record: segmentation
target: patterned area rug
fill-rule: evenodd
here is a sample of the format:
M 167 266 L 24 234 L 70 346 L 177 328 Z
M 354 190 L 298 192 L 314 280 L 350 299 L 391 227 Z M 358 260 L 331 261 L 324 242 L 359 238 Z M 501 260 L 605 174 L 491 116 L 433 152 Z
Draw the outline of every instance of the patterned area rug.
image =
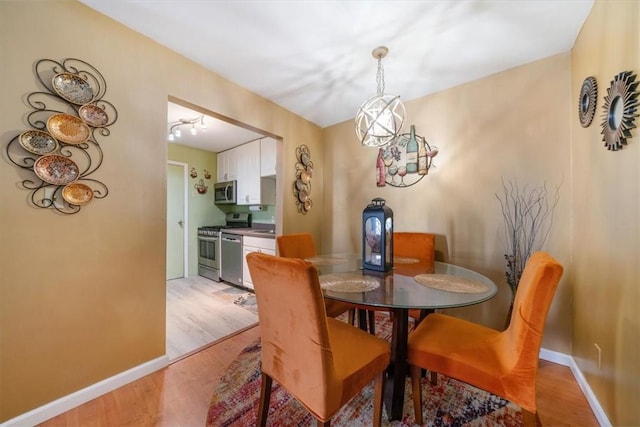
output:
M 257 315 L 258 314 L 257 310 L 257 306 L 256 299 L 254 294 L 250 292 L 246 292 L 235 299 L 233 302 L 237 305 Z
M 423 418 L 426 426 L 522 426 L 522 415 L 518 407 L 496 396 L 458 381 L 438 375 L 438 384 L 433 386 L 426 376 L 423 380 Z M 255 426 L 261 382 L 260 365 L 260 343 L 256 342 L 243 350 L 227 369 L 214 391 L 207 419 L 207 426 Z M 268 426 L 306 426 L 315 425 L 315 420 L 302 406 L 274 381 L 268 418 Z M 331 421 L 331 426 L 372 426 L 373 398 L 373 383 L 347 403 Z M 389 422 L 384 410 L 382 425 L 394 427 L 415 426 L 410 381 L 407 377 L 403 419 Z M 391 332 L 391 322 L 386 314 L 376 313 L 376 327 L 377 335 L 389 340 Z

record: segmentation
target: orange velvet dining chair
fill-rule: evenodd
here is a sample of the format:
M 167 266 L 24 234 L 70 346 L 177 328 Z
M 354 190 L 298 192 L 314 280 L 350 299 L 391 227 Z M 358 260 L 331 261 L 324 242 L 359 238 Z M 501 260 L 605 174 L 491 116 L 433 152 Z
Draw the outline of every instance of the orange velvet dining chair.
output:
M 433 272 L 435 257 L 435 234 L 420 232 L 394 232 L 393 237 L 393 246 L 394 258 L 399 262 L 393 261 L 397 274 L 414 275 L 422 274 L 426 272 Z M 420 322 L 427 313 L 417 309 L 410 309 L 409 316 L 415 320 L 416 324 Z M 407 259 L 406 263 L 400 260 Z
M 296 233 L 294 234 L 281 235 L 276 237 L 276 242 L 279 256 L 287 258 L 291 258 L 306 259 L 315 257 L 317 254 L 314 242 L 313 237 L 310 233 Z M 337 317 L 346 312 L 349 312 L 349 323 L 353 324 L 355 316 L 355 308 L 350 304 L 334 300 L 325 299 L 325 304 L 328 317 Z
M 411 372 L 416 423 L 422 424 L 421 368 L 431 371 L 433 383 L 438 373 L 457 379 L 511 401 L 522 409 L 525 425 L 536 425 L 538 420 L 535 396 L 535 390 L 539 353 L 547 314 L 564 268 L 546 252 L 534 252 L 527 262 L 519 283 L 514 302 L 512 318 L 507 330 L 499 331 L 474 323 L 442 314 L 429 314 L 408 337 L 408 360 Z
M 257 426 L 266 426 L 272 383 L 274 379 L 318 420 L 320 425 L 329 426 L 331 418 L 350 400 L 373 380 L 374 384 L 373 426 L 381 426 L 382 406 L 385 372 L 391 358 L 389 343 L 337 319 L 327 317 L 317 271 L 313 265 L 300 259 L 291 259 L 255 252 L 247 255 L 248 267 L 252 277 L 257 301 L 261 340 L 261 360 L 262 380 L 257 420 Z

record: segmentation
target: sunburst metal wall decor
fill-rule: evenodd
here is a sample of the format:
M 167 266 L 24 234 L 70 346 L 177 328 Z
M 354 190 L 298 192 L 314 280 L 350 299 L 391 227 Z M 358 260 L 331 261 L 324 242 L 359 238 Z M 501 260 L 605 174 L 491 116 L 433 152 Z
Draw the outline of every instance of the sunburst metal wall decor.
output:
M 579 118 L 582 127 L 588 127 L 592 122 L 595 113 L 597 100 L 597 80 L 592 76 L 586 78 L 583 82 L 580 94 L 579 103 Z
M 636 74 L 630 71 L 626 71 L 620 73 L 614 77 L 604 99 L 602 128 L 603 140 L 608 150 L 616 151 L 623 148 L 627 143 L 627 139 L 632 137 L 631 130 L 636 127 L 634 121 L 637 116 L 638 96 L 637 88 L 640 82 L 636 81 Z

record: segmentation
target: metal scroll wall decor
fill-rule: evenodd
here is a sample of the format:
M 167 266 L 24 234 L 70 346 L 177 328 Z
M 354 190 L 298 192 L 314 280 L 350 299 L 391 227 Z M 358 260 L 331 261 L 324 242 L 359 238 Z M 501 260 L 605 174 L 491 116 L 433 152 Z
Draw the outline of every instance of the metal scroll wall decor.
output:
M 305 214 L 313 207 L 313 203 L 310 197 L 311 189 L 311 181 L 314 166 L 311 160 L 310 151 L 306 145 L 302 145 L 296 148 L 296 155 L 297 161 L 296 166 L 296 179 L 293 185 L 293 193 L 295 197 L 298 211 L 300 213 Z
M 596 78 L 589 75 L 583 82 L 581 89 L 579 101 L 579 119 L 582 127 L 586 128 L 591 124 L 596 111 L 597 95 L 598 90 Z
M 627 139 L 632 137 L 631 129 L 635 128 L 635 117 L 637 117 L 638 97 L 638 85 L 640 82 L 636 81 L 636 75 L 630 71 L 625 71 L 616 75 L 612 81 L 604 99 L 602 128 L 603 140 L 607 149 L 612 151 L 616 151 L 623 148 L 627 143 Z
M 405 133 L 401 134 L 389 144 L 384 147 L 379 148 L 378 155 L 376 161 L 376 183 L 379 188 L 388 185 L 395 187 L 408 187 L 414 185 L 425 177 L 431 168 L 436 168 L 433 159 L 439 152 L 439 148 L 434 145 L 429 144 L 425 138 L 416 134 L 414 125 L 411 125 L 411 133 Z
M 14 137 L 7 145 L 6 152 L 8 159 L 28 175 L 20 184 L 25 189 L 30 191 L 30 200 L 33 206 L 40 208 L 50 208 L 62 214 L 75 214 L 94 199 L 102 199 L 108 195 L 107 185 L 91 176 L 99 169 L 103 161 L 103 152 L 97 139 L 111 135 L 108 127 L 115 123 L 118 115 L 114 106 L 104 98 L 107 88 L 106 80 L 95 67 L 80 59 L 68 58 L 59 62 L 49 59 L 40 59 L 35 65 L 35 75 L 45 90 L 29 93 L 26 98 L 30 110 L 27 114 L 26 121 L 30 127 Z

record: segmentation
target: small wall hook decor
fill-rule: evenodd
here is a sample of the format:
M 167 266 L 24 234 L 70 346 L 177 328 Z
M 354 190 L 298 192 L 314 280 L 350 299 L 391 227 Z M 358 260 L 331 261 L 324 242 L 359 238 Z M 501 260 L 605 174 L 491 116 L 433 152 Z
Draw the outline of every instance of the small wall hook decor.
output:
M 208 187 L 204 185 L 204 183 L 202 179 L 200 179 L 199 182 L 194 185 L 194 188 L 197 190 L 199 194 L 206 194 L 208 189 Z

